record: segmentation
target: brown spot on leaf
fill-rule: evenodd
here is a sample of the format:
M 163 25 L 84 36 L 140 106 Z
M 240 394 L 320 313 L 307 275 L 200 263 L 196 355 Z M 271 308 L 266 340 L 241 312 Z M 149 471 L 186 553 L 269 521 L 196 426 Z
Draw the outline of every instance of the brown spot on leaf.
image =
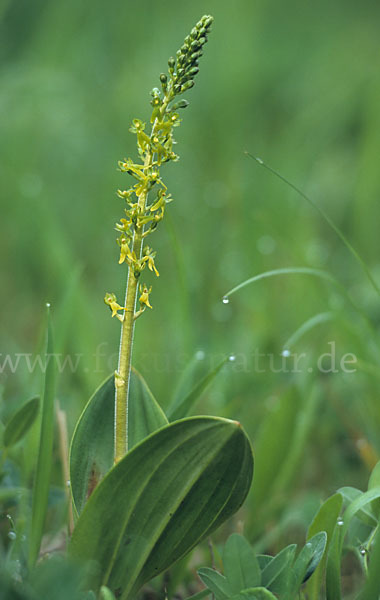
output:
M 95 463 L 93 463 L 92 466 L 88 483 L 86 499 L 88 499 L 98 484 L 100 480 L 100 475 Z

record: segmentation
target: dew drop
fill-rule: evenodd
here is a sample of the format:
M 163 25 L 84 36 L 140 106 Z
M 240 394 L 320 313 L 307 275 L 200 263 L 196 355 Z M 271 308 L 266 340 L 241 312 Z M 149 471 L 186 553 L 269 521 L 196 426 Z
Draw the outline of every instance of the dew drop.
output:
M 226 296 L 225 295 L 222 299 L 223 304 L 228 304 L 229 302 L 229 298 Z
M 255 157 L 257 162 L 262 165 L 264 164 L 264 161 L 259 157 Z
M 307 542 L 305 546 L 308 548 L 309 548 L 313 545 L 309 542 Z
M 205 352 L 202 350 L 198 350 L 195 355 L 196 360 L 201 361 L 205 359 Z
M 66 481 L 66 486 L 69 488 L 71 485 L 71 481 L 69 480 Z
M 15 540 L 17 536 L 15 532 L 14 531 L 10 531 L 8 534 L 8 538 L 11 540 Z
M 230 362 L 234 362 L 236 360 L 236 356 L 234 354 L 230 354 L 232 355 L 229 355 L 228 359 Z
M 361 548 L 360 550 L 360 554 L 363 556 L 367 555 L 366 554 L 366 550 L 365 548 Z
M 292 354 L 291 353 L 289 349 L 284 349 L 281 354 L 284 357 L 288 357 Z
M 50 308 L 51 306 L 50 302 L 47 302 L 46 304 L 46 308 Z
M 338 517 L 337 524 L 338 526 L 342 526 L 344 523 L 343 519 L 339 518 Z

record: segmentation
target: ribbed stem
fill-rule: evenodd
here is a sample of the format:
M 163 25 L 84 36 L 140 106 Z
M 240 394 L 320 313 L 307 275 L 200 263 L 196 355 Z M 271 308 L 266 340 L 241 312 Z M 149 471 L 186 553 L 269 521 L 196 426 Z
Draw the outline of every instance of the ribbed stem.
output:
M 138 279 L 135 275 L 133 268 L 129 267 L 122 325 L 120 343 L 118 369 L 115 375 L 115 418 L 114 441 L 114 462 L 118 462 L 128 451 L 128 408 L 129 388 L 135 317 L 135 311 L 138 283 Z M 139 261 L 142 253 L 144 227 L 135 228 L 132 249 Z M 140 214 L 145 214 L 148 192 L 144 191 L 139 197 L 138 202 Z M 151 151 L 147 151 L 144 163 L 144 170 L 152 168 L 154 159 L 154 155 Z M 163 116 L 172 97 L 171 89 L 167 91 L 161 109 L 161 113 Z M 152 127 L 151 138 L 156 134 L 157 119 Z

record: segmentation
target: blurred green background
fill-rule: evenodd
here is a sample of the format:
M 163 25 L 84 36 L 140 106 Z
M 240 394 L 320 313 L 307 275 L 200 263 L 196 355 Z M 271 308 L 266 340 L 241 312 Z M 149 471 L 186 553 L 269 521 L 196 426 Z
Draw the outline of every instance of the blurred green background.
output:
M 110 1 L 4 0 L 0 1 L 0 166 L 1 188 L 0 286 L 2 293 L 0 358 L 36 351 L 44 314 L 44 302 L 52 302 L 58 352 L 80 359 L 74 373 L 66 367 L 59 382 L 59 400 L 69 411 L 70 428 L 93 389 L 116 365 L 119 325 L 102 302 L 106 290 L 123 299 L 126 269 L 119 265 L 114 224 L 122 216 L 123 204 L 114 191 L 128 186 L 127 176 L 117 172 L 117 160 L 135 154 L 135 138 L 128 131 L 132 118 L 150 119 L 149 92 L 190 29 L 203 14 L 213 14 L 215 22 L 194 89 L 187 94 L 190 104 L 176 133 L 179 162 L 161 171 L 175 201 L 168 209 L 168 217 L 149 241 L 157 251 L 158 280 L 147 274 L 146 281 L 154 286 L 151 299 L 154 309 L 137 321 L 134 360 L 160 402 L 166 406 L 191 357 L 197 352 L 199 370 L 205 372 L 225 355 L 236 355 L 205 394 L 197 410 L 239 418 L 252 437 L 257 457 L 258 492 L 251 508 L 257 510 L 283 459 L 282 479 L 273 493 L 280 508 L 297 499 L 306 507 L 308 498 L 325 496 L 341 485 L 363 486 L 380 451 L 379 354 L 379 299 L 355 260 L 317 212 L 288 187 L 245 155 L 245 150 L 259 156 L 310 195 L 337 222 L 380 282 L 380 265 L 378 253 L 380 115 L 379 36 L 380 3 L 373 1 L 334 0 L 321 2 L 258 0 L 167 2 L 116 0 Z M 267 270 L 295 266 L 328 270 L 347 290 L 360 310 L 355 310 L 337 287 L 316 278 L 296 274 L 263 280 L 232 296 L 229 305 L 222 304 L 223 294 L 243 280 Z M 38 373 L 31 376 L 22 360 L 15 373 L 1 362 L 0 382 L 9 412 L 38 386 Z M 286 341 L 309 317 L 331 311 L 329 319 L 307 332 L 290 350 L 307 355 L 298 374 L 283 368 L 280 355 Z M 314 368 L 320 355 L 329 351 L 333 340 L 338 358 L 353 352 L 360 362 L 355 373 L 321 373 Z M 267 356 L 257 369 L 255 352 L 273 356 L 275 373 Z M 360 311 L 369 317 L 372 330 L 366 326 Z

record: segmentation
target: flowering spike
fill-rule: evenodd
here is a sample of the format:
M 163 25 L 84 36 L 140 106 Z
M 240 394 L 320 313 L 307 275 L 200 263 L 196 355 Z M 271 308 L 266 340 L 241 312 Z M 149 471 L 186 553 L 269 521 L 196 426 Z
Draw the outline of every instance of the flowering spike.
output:
M 161 88 L 152 88 L 150 101 L 152 109 L 150 120 L 151 127 L 139 119 L 134 119 L 129 131 L 137 136 L 137 149 L 140 162 L 135 162 L 129 158 L 119 162 L 119 169 L 133 178 L 131 186 L 125 190 L 118 190 L 117 194 L 127 204 L 124 208 L 125 216 L 116 226 L 119 236 L 117 241 L 120 248 L 119 264 L 127 263 L 128 269 L 127 298 L 125 308 L 119 305 L 114 294 L 106 294 L 105 303 L 110 307 L 112 314 L 122 321 L 122 327 L 118 369 L 115 375 L 116 390 L 115 413 L 115 462 L 119 461 L 128 449 L 127 438 L 127 410 L 129 378 L 131 363 L 134 320 L 142 314 L 147 307 L 152 308 L 149 299 L 151 287 L 138 285 L 139 276 L 146 267 L 158 277 L 159 273 L 155 265 L 155 252 L 148 246 L 143 246 L 145 238 L 156 230 L 157 226 L 164 217 L 166 204 L 172 200 L 161 177 L 160 167 L 170 161 L 177 161 L 179 157 L 173 150 L 175 142 L 173 131 L 181 122 L 177 110 L 186 108 L 188 104 L 187 100 L 175 98 L 194 86 L 194 80 L 199 71 L 198 62 L 203 50 L 213 19 L 206 14 L 193 28 L 176 54 L 176 58 L 170 57 L 168 61 L 168 74 L 161 73 L 159 77 Z M 156 195 L 152 202 L 148 203 L 148 195 L 153 190 Z M 139 288 L 139 310 L 135 313 L 135 306 Z M 120 310 L 124 310 L 123 315 L 118 314 Z

